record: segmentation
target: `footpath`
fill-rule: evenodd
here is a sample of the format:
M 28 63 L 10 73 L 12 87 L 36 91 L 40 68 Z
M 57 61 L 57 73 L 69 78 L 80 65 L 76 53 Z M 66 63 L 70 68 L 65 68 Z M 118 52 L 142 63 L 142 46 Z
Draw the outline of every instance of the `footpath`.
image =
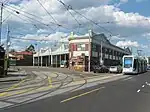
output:
M 0 83 L 3 82 L 13 82 L 20 81 L 27 77 L 27 73 L 26 72 L 22 70 L 14 69 L 13 70 L 12 68 L 8 70 L 7 76 L 6 76 L 2 78 L 0 78 Z

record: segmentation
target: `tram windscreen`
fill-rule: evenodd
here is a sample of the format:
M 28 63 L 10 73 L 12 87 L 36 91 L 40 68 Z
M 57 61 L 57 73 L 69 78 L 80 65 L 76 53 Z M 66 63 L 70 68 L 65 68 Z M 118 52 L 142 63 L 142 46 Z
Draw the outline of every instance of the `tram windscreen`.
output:
M 124 60 L 124 66 L 125 68 L 129 68 L 132 67 L 132 57 L 125 57 Z

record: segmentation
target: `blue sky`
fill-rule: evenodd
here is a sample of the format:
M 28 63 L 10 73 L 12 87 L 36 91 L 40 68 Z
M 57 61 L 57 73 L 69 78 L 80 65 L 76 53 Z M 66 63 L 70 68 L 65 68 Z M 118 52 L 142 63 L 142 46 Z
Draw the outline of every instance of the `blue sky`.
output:
M 40 40 L 39 45 L 40 47 L 44 47 L 54 45 L 53 43 L 59 42 L 62 37 L 66 37 L 62 40 L 67 41 L 67 37 L 70 32 L 74 32 L 77 35 L 83 35 L 88 33 L 89 25 L 95 32 L 100 33 L 105 33 L 105 35 L 112 35 L 111 40 L 112 43 L 117 45 L 121 47 L 127 46 L 131 47 L 135 47 L 138 49 L 142 49 L 148 55 L 150 55 L 148 51 L 150 39 L 150 16 L 149 9 L 150 0 L 63 0 L 64 3 L 71 6 L 80 13 L 97 23 L 101 26 L 99 27 L 75 12 L 70 10 L 71 14 L 65 9 L 63 5 L 56 0 L 39 0 L 42 4 L 47 10 L 50 14 L 47 13 L 39 3 L 35 0 L 10 0 L 5 6 L 4 10 L 3 19 L 8 18 L 3 24 L 3 42 L 5 42 L 6 37 L 7 25 L 9 24 L 11 32 L 10 35 L 14 37 L 20 38 L 19 40 L 11 39 L 11 48 L 14 48 L 18 50 L 22 50 L 27 46 L 31 44 L 35 44 L 37 41 L 28 41 L 24 39 L 29 39 Z M 63 27 L 58 26 L 60 23 Z M 47 41 L 41 41 L 42 40 L 49 40 Z M 19 14 L 16 13 L 18 10 Z M 107 31 L 103 29 L 104 27 Z M 79 23 L 81 24 L 79 27 Z M 34 14 L 34 16 L 31 15 Z M 51 23 L 56 23 L 54 24 Z
M 150 0 L 144 0 L 140 2 L 136 2 L 136 0 L 130 0 L 126 3 L 121 5 L 120 8 L 125 12 L 132 12 L 139 13 L 141 15 L 146 16 L 150 16 L 149 9 L 150 11 Z

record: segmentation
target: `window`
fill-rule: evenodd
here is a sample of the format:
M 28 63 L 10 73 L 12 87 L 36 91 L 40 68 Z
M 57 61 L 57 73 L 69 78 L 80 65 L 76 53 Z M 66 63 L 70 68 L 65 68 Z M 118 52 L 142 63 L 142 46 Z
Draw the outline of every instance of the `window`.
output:
M 137 67 L 137 61 L 138 63 L 137 59 L 134 59 L 134 62 L 133 67 L 136 71 Z
M 85 44 L 77 44 L 77 51 L 85 51 L 86 49 L 85 50 L 86 46 Z
M 125 57 L 124 60 L 124 66 L 125 68 L 129 68 L 132 67 L 132 57 Z
M 96 51 L 96 45 L 94 44 L 92 44 L 92 51 Z
M 72 47 L 73 51 L 77 51 L 77 45 L 76 44 L 72 44 Z

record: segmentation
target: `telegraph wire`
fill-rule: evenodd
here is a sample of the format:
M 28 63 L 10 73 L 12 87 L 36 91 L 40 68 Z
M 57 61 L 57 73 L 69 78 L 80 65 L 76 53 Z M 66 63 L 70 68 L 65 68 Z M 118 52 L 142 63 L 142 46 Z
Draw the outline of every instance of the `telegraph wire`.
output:
M 40 18 L 39 16 L 38 17 L 35 15 L 20 9 L 14 7 L 7 4 L 5 5 L 7 9 L 8 8 L 9 10 L 13 10 L 16 14 L 21 14 L 27 18 L 31 19 L 31 20 L 35 20 L 37 22 L 46 26 L 48 27 L 49 26 L 50 27 L 50 25 L 49 24 L 42 23 L 41 21 L 34 18 L 33 17 L 39 18 L 39 19 L 42 19 L 42 18 Z M 67 26 L 61 25 L 62 24 L 54 23 L 54 22 L 50 22 L 51 24 L 58 26 L 58 27 L 61 27 L 68 30 L 72 30 L 70 28 L 66 27 Z M 30 16 L 24 15 L 27 14 L 30 15 Z M 79 31 L 78 33 L 82 34 Z M 79 27 L 82 25 L 79 25 Z M 54 29 L 51 28 L 54 31 Z M 30 16 L 32 16 L 31 18 Z M 23 13 L 20 12 L 23 12 Z M 34 22 L 32 21 L 32 22 Z M 23 14 L 24 13 L 24 14 Z M 57 29 L 57 28 L 56 28 Z
M 70 11 L 68 6 L 60 1 L 63 5 L 64 7 L 72 17 L 77 23 L 78 25 L 77 33 L 81 33 L 79 31 L 81 25 L 82 25 L 76 18 L 71 11 Z
M 51 14 L 44 6 L 40 1 L 41 0 L 36 0 L 42 7 L 53 20 L 57 25 L 57 22 Z
M 14 11 L 18 14 L 21 14 L 26 17 L 32 20 L 38 21 L 37 22 L 45 25 L 46 26 L 50 26 L 50 24 L 46 24 L 41 22 L 41 21 L 26 15 L 25 14 L 27 14 L 33 16 L 40 19 L 43 19 L 38 17 L 40 16 L 37 17 L 36 15 L 29 13 L 25 11 L 23 11 L 19 9 L 12 7 L 8 5 L 7 4 L 7 8 Z M 70 30 L 70 28 L 68 28 L 65 26 L 57 23 L 51 22 L 50 23 L 59 27 L 61 27 L 65 29 Z M 23 12 L 24 12 L 24 14 L 20 13 Z M 6 6 L 6 5 L 5 4 L 5 6 Z M 9 6 L 9 7 L 8 8 L 8 6 Z M 54 29 L 53 30 L 54 32 Z
M 17 15 L 16 13 L 12 12 L 7 9 L 4 9 L 9 12 L 13 15 L 17 17 L 21 20 L 25 21 L 29 24 L 33 25 L 36 29 L 41 29 L 37 27 L 37 25 L 32 23 L 32 21 L 29 21 Z
M 63 5 L 68 7 L 68 11 L 69 9 L 72 10 L 78 14 L 83 17 L 87 20 L 99 27 L 107 32 L 108 32 L 112 35 L 114 35 L 112 32 L 102 26 L 99 25 L 99 24 L 92 20 L 88 18 L 82 14 L 72 8 L 72 6 L 70 5 L 65 4 L 63 1 L 59 0 L 56 0 L 59 2 Z
M 29 16 L 25 15 L 19 12 L 19 11 L 13 10 L 8 8 L 8 9 L 4 9 L 10 12 L 9 10 L 13 11 L 13 12 L 11 12 L 14 15 L 25 21 L 26 21 L 28 22 L 27 20 L 17 15 L 21 15 L 27 18 L 28 18 L 28 21 L 30 19 L 31 24 L 33 24 L 34 27 L 36 26 L 37 29 L 37 26 L 35 24 L 33 24 L 33 20 L 36 21 L 37 23 L 42 24 L 45 26 L 49 27 L 51 30 L 54 31 L 54 29 L 52 27 L 51 28 L 49 24 L 46 24 Z M 9 10 L 8 9 L 9 9 Z

